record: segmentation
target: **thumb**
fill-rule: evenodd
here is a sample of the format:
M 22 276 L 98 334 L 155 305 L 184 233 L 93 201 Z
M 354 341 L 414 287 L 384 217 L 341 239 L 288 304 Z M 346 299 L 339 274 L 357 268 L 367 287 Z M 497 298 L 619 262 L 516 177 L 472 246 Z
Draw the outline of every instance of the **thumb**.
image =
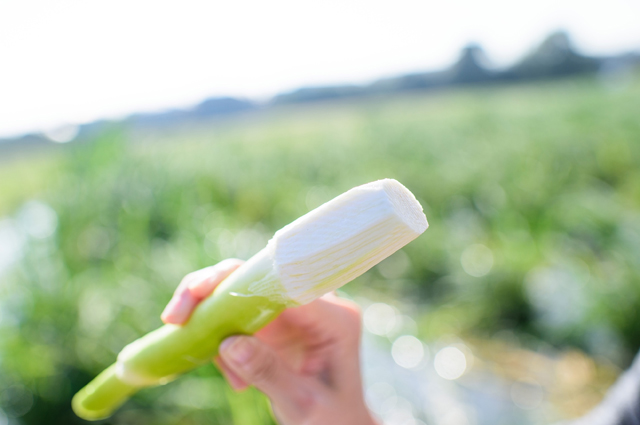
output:
M 273 349 L 255 337 L 245 336 L 236 336 L 225 339 L 220 346 L 219 353 L 226 367 L 236 374 L 245 382 L 253 385 L 268 396 L 278 413 L 296 423 L 296 418 L 301 419 L 306 416 L 316 401 L 319 388 L 315 388 L 311 380 L 294 372 L 277 354 Z

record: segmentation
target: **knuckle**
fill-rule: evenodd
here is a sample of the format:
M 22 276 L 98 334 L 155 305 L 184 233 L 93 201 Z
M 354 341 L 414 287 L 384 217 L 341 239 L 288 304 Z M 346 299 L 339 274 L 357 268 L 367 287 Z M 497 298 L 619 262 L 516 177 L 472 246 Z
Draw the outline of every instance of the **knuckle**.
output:
M 345 310 L 349 316 L 351 320 L 360 320 L 361 315 L 361 311 L 360 307 L 356 304 L 350 301 L 345 305 Z
M 244 263 L 244 261 L 236 258 L 230 258 L 223 260 L 214 266 L 212 267 L 216 267 L 221 269 L 225 269 L 237 267 L 242 264 Z
M 360 319 L 360 314 L 359 310 L 354 309 L 350 307 L 346 307 L 342 309 L 342 311 L 343 319 L 349 321 L 349 322 L 356 321 Z
M 345 305 L 344 314 L 345 322 L 350 325 L 349 328 L 359 331 L 361 327 L 361 312 L 359 306 L 354 303 L 350 303 Z
M 178 294 L 184 291 L 184 289 L 188 284 L 194 277 L 196 272 L 193 272 L 186 274 L 181 280 L 179 284 L 174 292 L 174 294 Z
M 267 355 L 262 355 L 256 356 L 254 361 L 249 364 L 249 369 L 254 383 L 260 383 L 273 381 L 277 375 L 277 364 L 275 359 L 272 354 Z
M 181 281 L 181 284 L 190 280 L 194 277 L 196 272 L 190 272 L 183 277 Z
M 294 395 L 294 400 L 296 406 L 302 414 L 307 415 L 314 410 L 318 403 L 317 397 L 310 391 L 300 391 Z

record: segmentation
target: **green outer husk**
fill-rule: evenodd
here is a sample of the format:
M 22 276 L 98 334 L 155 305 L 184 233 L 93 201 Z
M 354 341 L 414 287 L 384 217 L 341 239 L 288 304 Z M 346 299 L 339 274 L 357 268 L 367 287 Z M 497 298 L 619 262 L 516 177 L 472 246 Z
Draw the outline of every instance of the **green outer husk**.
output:
M 115 372 L 115 364 L 113 364 L 99 375 L 73 397 L 72 403 L 72 407 L 75 413 L 80 417 L 86 420 L 99 420 L 110 416 L 112 412 L 125 402 L 129 396 L 136 392 L 138 388 L 127 384 L 118 379 Z
M 285 295 L 275 274 L 269 252 L 265 249 L 256 255 L 231 275 L 206 299 L 194 311 L 187 324 L 182 326 L 166 325 L 148 334 L 126 347 L 120 354 L 116 363 L 108 368 L 74 396 L 72 407 L 78 416 L 87 420 L 97 420 L 107 417 L 133 394 L 142 387 L 166 384 L 180 374 L 207 363 L 217 354 L 221 341 L 234 334 L 253 334 L 274 319 L 287 307 L 294 305 Z M 270 287 L 269 296 L 255 295 L 253 288 L 256 282 Z

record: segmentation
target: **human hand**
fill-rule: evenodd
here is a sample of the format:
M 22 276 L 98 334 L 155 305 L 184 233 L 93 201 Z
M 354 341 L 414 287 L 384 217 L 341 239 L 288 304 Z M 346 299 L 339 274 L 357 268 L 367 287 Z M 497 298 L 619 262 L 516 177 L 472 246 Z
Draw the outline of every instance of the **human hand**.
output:
M 233 389 L 239 391 L 253 385 L 267 395 L 271 401 L 274 413 L 282 425 L 376 425 L 375 421 L 365 405 L 362 388 L 359 359 L 359 348 L 361 328 L 360 312 L 356 305 L 333 294 L 328 294 L 308 304 L 285 310 L 280 316 L 253 336 L 232 336 L 223 341 L 214 362 L 222 372 Z M 180 325 L 186 322 L 198 303 L 211 294 L 217 285 L 242 264 L 242 260 L 228 259 L 210 267 L 189 274 L 182 281 L 162 314 L 163 322 Z

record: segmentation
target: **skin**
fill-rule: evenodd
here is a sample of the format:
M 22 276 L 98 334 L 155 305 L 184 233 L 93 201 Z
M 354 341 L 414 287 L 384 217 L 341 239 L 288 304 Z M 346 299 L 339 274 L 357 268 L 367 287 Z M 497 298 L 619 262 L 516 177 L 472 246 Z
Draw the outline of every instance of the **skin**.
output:
M 361 316 L 358 306 L 333 294 L 328 294 L 308 304 L 285 310 L 278 318 L 252 336 L 234 336 L 224 340 L 214 361 L 235 391 L 242 391 L 252 384 L 270 398 L 275 416 L 281 425 L 378 425 L 364 403 L 359 360 L 359 351 L 361 328 Z M 181 282 L 161 316 L 164 322 L 179 325 L 184 324 L 198 304 L 213 292 L 216 286 L 244 262 L 229 258 L 216 265 L 188 274 Z

